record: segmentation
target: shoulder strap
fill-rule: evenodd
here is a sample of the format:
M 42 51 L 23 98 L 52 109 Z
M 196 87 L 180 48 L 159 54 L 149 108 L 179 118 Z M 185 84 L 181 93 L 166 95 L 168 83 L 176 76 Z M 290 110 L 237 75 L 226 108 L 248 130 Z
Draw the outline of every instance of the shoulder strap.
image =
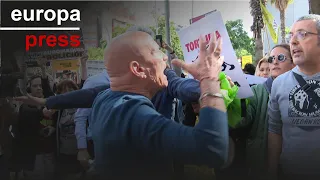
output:
M 295 78 L 298 82 L 301 87 L 301 89 L 305 91 L 307 93 L 308 90 L 310 90 L 311 86 L 304 80 L 302 76 L 292 71 L 292 72 L 295 77 Z
M 247 111 L 246 103 L 246 99 L 241 99 L 241 117 L 246 117 Z

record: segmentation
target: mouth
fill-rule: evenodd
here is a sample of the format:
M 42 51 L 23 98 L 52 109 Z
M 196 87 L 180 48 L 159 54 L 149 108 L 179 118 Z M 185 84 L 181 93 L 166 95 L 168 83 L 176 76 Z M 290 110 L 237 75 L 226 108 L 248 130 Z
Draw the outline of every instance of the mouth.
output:
M 301 55 L 301 54 L 303 51 L 299 49 L 294 49 L 293 48 L 292 53 L 293 56 L 297 56 Z
M 280 70 L 280 68 L 279 67 L 276 67 L 272 68 L 272 70 Z

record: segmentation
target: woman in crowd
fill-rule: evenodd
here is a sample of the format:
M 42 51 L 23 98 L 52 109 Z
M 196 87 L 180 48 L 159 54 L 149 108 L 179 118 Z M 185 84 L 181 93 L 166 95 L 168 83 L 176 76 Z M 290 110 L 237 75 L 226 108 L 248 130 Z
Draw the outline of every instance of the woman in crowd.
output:
M 77 109 L 76 108 L 72 109 L 63 109 L 59 111 L 56 115 L 56 128 L 57 150 L 57 165 L 56 167 L 58 179 L 73 179 L 81 176 L 83 170 L 82 167 L 77 159 L 77 155 L 78 151 L 77 146 L 77 140 L 75 134 L 75 129 L 74 116 Z M 57 86 L 57 94 L 63 94 L 72 91 L 80 89 L 77 84 L 70 80 L 62 80 Z
M 256 68 L 255 75 L 258 76 L 262 77 L 267 78 L 270 76 L 270 70 L 268 61 L 269 60 L 265 57 L 261 59 L 258 63 Z
M 286 44 L 282 44 L 274 46 L 267 61 L 269 65 L 271 78 L 270 76 L 265 83 L 257 85 L 251 87 L 254 94 L 249 100 L 249 103 L 247 107 L 247 112 L 246 119 L 245 117 L 237 127 L 249 127 L 249 134 L 247 138 L 246 149 L 246 157 L 249 170 L 249 175 L 252 180 L 260 180 L 267 171 L 267 147 L 268 125 L 267 107 L 268 105 L 269 95 L 271 92 L 272 83 L 275 78 L 284 73 L 292 69 L 294 66 L 290 52 L 290 46 Z M 258 64 L 263 65 L 267 60 L 263 59 Z M 267 69 L 265 65 L 263 69 Z
M 61 109 L 55 113 L 54 118 L 56 121 L 56 139 L 57 145 L 56 143 L 57 150 L 56 177 L 59 179 L 66 179 L 71 180 L 79 177 L 82 175 L 83 169 L 78 160 L 77 159 L 78 148 L 77 147 L 77 140 L 75 134 L 75 127 L 74 116 L 77 109 L 75 108 L 73 109 Z M 57 83 L 56 88 L 56 94 L 63 94 L 72 91 L 76 90 L 81 89 L 84 83 L 87 78 L 87 67 L 86 65 L 88 58 L 87 52 L 80 58 L 81 68 L 81 83 L 77 84 L 73 81 L 69 79 L 62 80 L 61 82 Z

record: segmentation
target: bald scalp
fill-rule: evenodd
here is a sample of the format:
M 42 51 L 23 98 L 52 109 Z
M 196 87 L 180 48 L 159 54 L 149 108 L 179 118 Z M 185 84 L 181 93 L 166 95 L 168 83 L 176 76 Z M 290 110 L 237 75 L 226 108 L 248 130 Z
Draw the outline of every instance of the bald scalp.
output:
M 104 54 L 105 65 L 108 73 L 110 77 L 113 76 L 117 76 L 128 72 L 130 67 L 129 66 L 130 62 L 135 61 L 140 62 L 138 63 L 143 63 L 144 59 L 142 53 L 143 50 L 145 50 L 144 46 L 148 43 L 148 39 L 153 37 L 148 34 L 144 32 L 140 32 L 139 31 L 135 32 L 127 32 L 113 39 L 109 45 L 107 47 Z

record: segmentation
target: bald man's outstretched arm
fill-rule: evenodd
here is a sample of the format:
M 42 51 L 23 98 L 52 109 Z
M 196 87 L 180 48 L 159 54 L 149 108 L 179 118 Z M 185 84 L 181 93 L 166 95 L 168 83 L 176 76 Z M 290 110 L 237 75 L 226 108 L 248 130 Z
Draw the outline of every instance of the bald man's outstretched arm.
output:
M 147 153 L 159 153 L 158 156 L 170 157 L 181 163 L 186 164 L 206 165 L 213 168 L 219 168 L 226 162 L 228 154 L 228 134 L 227 117 L 226 113 L 214 108 L 209 107 L 205 107 L 200 110 L 199 123 L 194 127 L 189 127 L 176 123 L 171 120 L 166 118 L 155 111 L 150 104 L 135 104 L 128 103 L 135 113 L 133 117 L 129 119 L 131 123 L 130 129 L 132 141 L 134 143 L 144 151 Z M 125 111 L 129 113 L 131 111 Z
M 78 90 L 55 96 L 52 96 L 46 99 L 46 107 L 49 109 L 60 109 L 81 108 L 91 108 L 92 105 L 96 97 L 100 92 L 109 88 L 110 88 L 110 85 L 102 85 L 104 86 L 99 86 L 94 88 L 84 89 Z
M 190 102 L 196 102 L 199 100 L 200 96 L 200 82 L 194 79 L 182 78 L 176 75 L 174 71 L 170 69 L 166 69 L 164 73 L 167 77 L 168 81 L 168 85 L 167 90 L 169 94 L 173 97 L 180 99 L 181 101 L 189 103 Z

